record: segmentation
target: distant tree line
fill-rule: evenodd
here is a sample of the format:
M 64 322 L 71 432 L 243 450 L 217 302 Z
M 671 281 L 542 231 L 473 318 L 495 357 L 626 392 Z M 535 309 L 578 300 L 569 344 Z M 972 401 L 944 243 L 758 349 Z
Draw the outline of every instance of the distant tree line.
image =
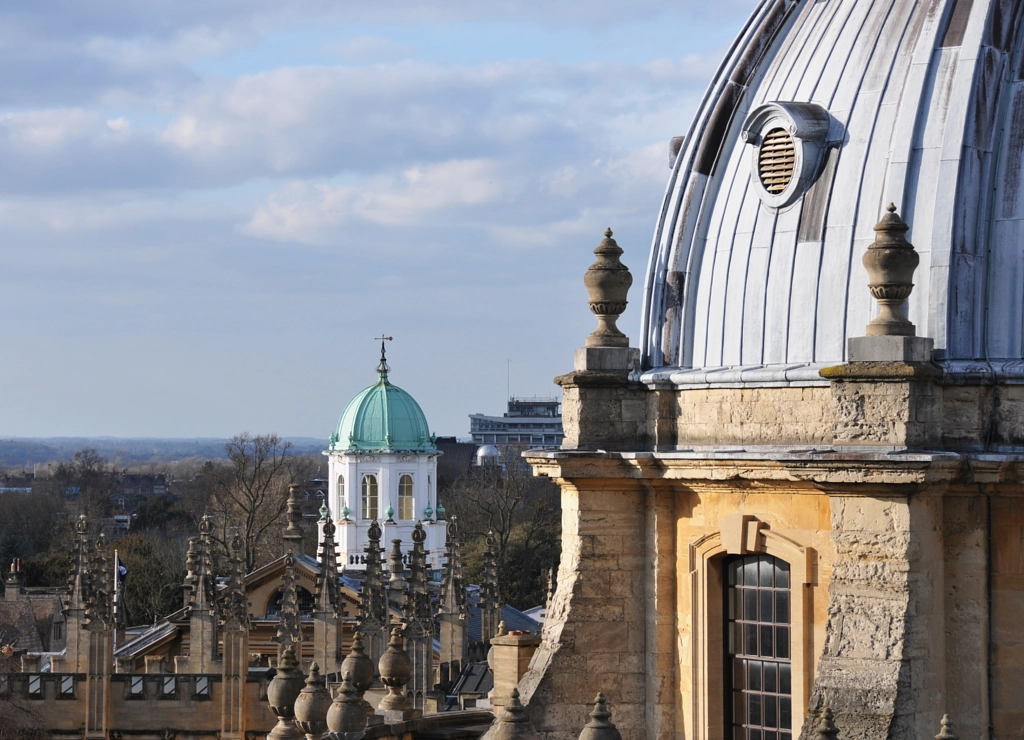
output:
M 323 462 L 322 456 L 294 455 L 291 444 L 274 434 L 254 435 L 242 433 L 225 443 L 225 458 L 149 465 L 132 470 L 121 469 L 92 449 L 78 450 L 70 460 L 53 465 L 32 481 L 31 492 L 0 491 L 0 567 L 6 569 L 14 558 L 21 558 L 27 586 L 67 586 L 75 522 L 81 513 L 106 531 L 111 557 L 115 548 L 129 572 L 121 597 L 123 624 L 148 624 L 180 608 L 189 537 L 197 536 L 199 519 L 206 514 L 214 516 L 214 540 L 223 548 L 236 528 L 244 544 L 244 561 L 249 572 L 283 554 L 280 537 L 290 484 L 313 479 Z M 480 583 L 487 532 L 493 530 L 502 596 L 506 603 L 524 609 L 545 603 L 548 570 L 556 567 L 560 550 L 559 488 L 547 479 L 534 477 L 515 447 L 509 447 L 492 463 L 470 470 L 451 483 L 440 482 L 438 496 L 450 515 L 460 517 L 467 580 Z M 126 495 L 120 477 L 142 471 L 165 474 L 169 488 L 164 494 Z M 130 518 L 127 533 L 115 526 L 115 514 Z M 316 532 L 312 532 L 307 550 L 314 553 Z
M 275 434 L 253 435 L 243 432 L 225 443 L 226 458 L 166 466 L 170 490 L 161 494 L 125 496 L 117 482 L 125 473 L 92 449 L 78 450 L 70 461 L 59 463 L 32 481 L 31 492 L 0 491 L 0 563 L 5 570 L 14 558 L 21 558 L 27 586 L 66 586 L 71 566 L 70 554 L 74 541 L 74 523 L 81 514 L 106 532 L 111 556 L 115 548 L 129 573 L 122 592 L 121 606 L 126 624 L 149 623 L 182 607 L 182 587 L 189 538 L 197 534 L 199 518 L 209 513 L 215 520 L 214 540 L 222 546 L 235 527 L 243 537 L 245 563 L 250 571 L 282 553 L 278 533 L 287 501 L 289 484 L 314 476 L 319 462 L 312 457 L 292 454 L 292 445 Z M 115 523 L 115 514 L 127 514 L 130 522 L 126 535 Z

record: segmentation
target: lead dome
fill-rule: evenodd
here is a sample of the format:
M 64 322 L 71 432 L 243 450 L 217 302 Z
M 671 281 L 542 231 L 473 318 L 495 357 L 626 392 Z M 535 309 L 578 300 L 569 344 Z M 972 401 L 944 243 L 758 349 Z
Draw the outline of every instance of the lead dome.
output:
M 908 311 L 919 335 L 935 339 L 935 357 L 948 377 L 969 373 L 1011 378 L 1024 375 L 1024 165 L 1024 73 L 1021 26 L 1024 3 L 993 1 L 800 2 L 766 0 L 758 5 L 710 85 L 675 160 L 657 223 L 643 294 L 642 356 L 647 382 L 819 382 L 818 369 L 847 360 L 847 338 L 861 335 L 875 311 L 861 259 L 886 204 L 895 202 L 921 258 Z

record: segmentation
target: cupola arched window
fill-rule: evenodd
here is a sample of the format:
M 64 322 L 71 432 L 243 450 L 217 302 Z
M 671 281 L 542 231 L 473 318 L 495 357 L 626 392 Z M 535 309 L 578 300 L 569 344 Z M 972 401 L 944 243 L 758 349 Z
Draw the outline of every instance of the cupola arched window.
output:
M 398 518 L 401 520 L 410 520 L 414 518 L 415 514 L 413 490 L 413 479 L 411 474 L 404 474 L 400 476 L 399 484 L 398 507 Z
M 345 492 L 345 482 L 344 475 L 339 475 L 337 479 L 336 496 L 337 505 L 335 510 L 337 516 L 346 505 Z
M 364 520 L 376 520 L 379 516 L 379 507 L 378 484 L 376 476 L 371 474 L 363 475 L 362 483 L 361 500 L 361 518 Z

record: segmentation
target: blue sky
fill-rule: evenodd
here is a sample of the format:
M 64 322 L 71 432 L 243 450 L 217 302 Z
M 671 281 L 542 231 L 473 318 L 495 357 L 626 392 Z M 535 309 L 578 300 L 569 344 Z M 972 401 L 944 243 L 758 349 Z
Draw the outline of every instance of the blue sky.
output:
M 0 436 L 225 436 L 244 431 L 327 437 L 349 398 L 373 380 L 380 332 L 395 336 L 389 350 L 393 381 L 415 395 L 437 434 L 466 435 L 470 412 L 501 413 L 508 382 L 515 395 L 557 395 L 551 377 L 571 369 L 572 351 L 593 328 L 581 279 L 606 226 L 612 227 L 636 278 L 631 305 L 619 325 L 636 340 L 639 290 L 659 201 L 668 175 L 667 141 L 683 132 L 720 57 L 754 5 L 753 0 L 494 2 L 382 0 L 369 8 L 334 0 L 133 0 L 14 3 L 0 7 L 0 322 L 6 361 L 0 363 Z

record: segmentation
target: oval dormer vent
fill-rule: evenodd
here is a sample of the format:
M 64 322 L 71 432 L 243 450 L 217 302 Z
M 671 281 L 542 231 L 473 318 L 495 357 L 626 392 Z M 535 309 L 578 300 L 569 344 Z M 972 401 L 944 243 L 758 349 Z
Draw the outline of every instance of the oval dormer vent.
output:
M 843 127 L 820 105 L 808 102 L 787 102 L 777 101 L 758 106 L 748 115 L 741 129 L 741 139 L 751 147 L 751 178 L 757 187 L 761 201 L 770 209 L 781 209 L 793 204 L 804 194 L 820 173 L 826 151 L 829 147 L 842 145 Z
M 795 145 L 793 139 L 784 128 L 774 128 L 766 134 L 758 150 L 758 174 L 762 185 L 769 194 L 776 195 L 783 192 L 789 185 L 794 175 L 795 159 Z

